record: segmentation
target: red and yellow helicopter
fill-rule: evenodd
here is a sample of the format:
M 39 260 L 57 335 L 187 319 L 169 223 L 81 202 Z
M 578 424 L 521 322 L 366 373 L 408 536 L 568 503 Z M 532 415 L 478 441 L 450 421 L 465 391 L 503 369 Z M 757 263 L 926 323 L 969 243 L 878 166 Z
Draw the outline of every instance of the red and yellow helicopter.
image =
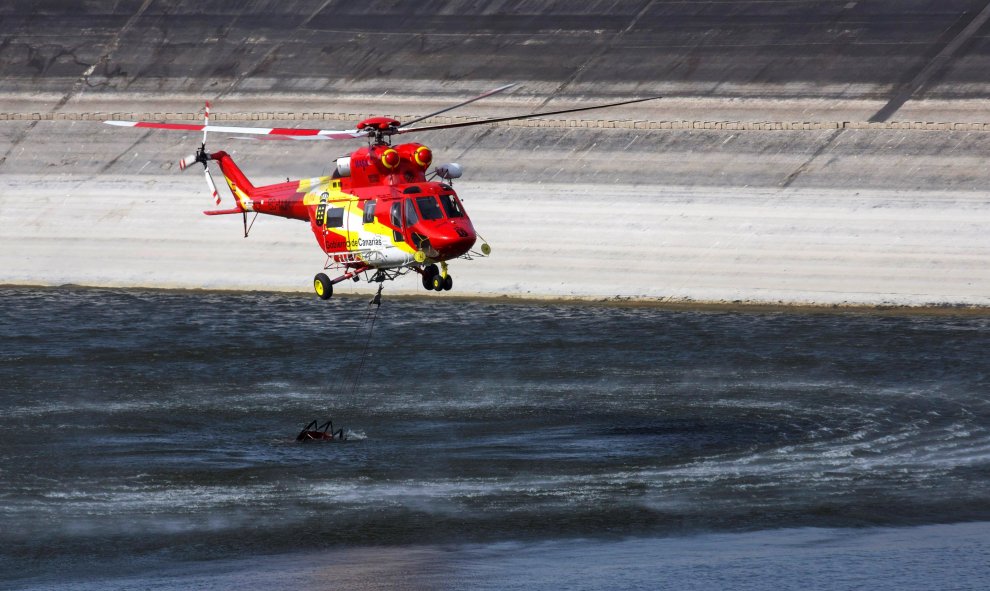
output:
M 451 184 L 463 171 L 456 162 L 433 167 L 433 152 L 421 143 L 392 144 L 392 136 L 577 112 L 636 103 L 661 98 L 654 97 L 515 116 L 413 127 L 417 123 L 516 86 L 510 83 L 457 104 L 404 123 L 389 117 L 375 117 L 359 122 L 354 129 L 341 131 L 298 128 L 263 128 L 209 125 L 210 106 L 207 102 L 203 125 L 153 122 L 105 121 L 109 125 L 187 131 L 203 131 L 203 141 L 196 153 L 180 160 L 180 170 L 201 162 L 204 168 L 206 181 L 217 206 L 222 203 L 209 169 L 209 162 L 217 162 L 233 196 L 234 208 L 205 211 L 207 215 L 241 214 L 248 235 L 247 213 L 274 215 L 308 222 L 320 247 L 327 256 L 323 271 L 332 270 L 338 275 L 332 278 L 320 271 L 314 278 L 313 286 L 319 298 L 330 299 L 334 285 L 348 279 L 382 283 L 413 271 L 421 274 L 423 287 L 437 291 L 450 290 L 454 284 L 447 265 L 453 259 L 489 255 L 491 250 L 487 242 L 473 250 L 479 236 Z M 253 185 L 225 151 L 207 152 L 206 143 L 208 132 L 250 135 L 253 139 L 286 140 L 340 140 L 367 139 L 369 144 L 336 161 L 332 175 L 262 186 Z

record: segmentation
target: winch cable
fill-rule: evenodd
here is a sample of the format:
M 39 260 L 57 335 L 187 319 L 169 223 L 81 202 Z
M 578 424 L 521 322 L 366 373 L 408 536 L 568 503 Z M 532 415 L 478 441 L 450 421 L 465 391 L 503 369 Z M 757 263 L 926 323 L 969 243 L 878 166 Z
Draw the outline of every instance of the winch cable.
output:
M 378 292 L 375 296 L 368 304 L 368 311 L 364 318 L 366 325 L 370 317 L 371 323 L 368 327 L 368 336 L 364 342 L 364 348 L 361 352 L 361 356 L 351 382 L 351 388 L 349 392 L 352 398 L 357 392 L 358 383 L 361 381 L 361 376 L 364 371 L 364 365 L 368 358 L 368 349 L 371 345 L 371 339 L 375 333 L 375 323 L 378 319 L 378 313 L 382 308 L 382 289 L 386 285 L 382 283 L 378 283 Z
M 353 397 L 361 380 L 373 336 L 376 320 L 381 307 L 381 297 L 383 284 L 380 284 L 378 291 L 374 297 L 368 305 L 364 319 L 362 323 L 362 330 L 367 326 L 367 334 L 356 366 L 352 366 L 350 371 L 343 382 L 345 386 L 344 391 Z
M 381 296 L 384 284 L 380 284 L 376 294 L 369 304 L 360 328 L 362 332 L 367 325 L 368 329 L 366 339 L 356 366 L 351 366 L 350 370 L 346 372 L 342 382 L 344 386 L 343 391 L 348 392 L 352 397 L 356 392 L 365 364 L 373 335 L 374 328 L 381 305 Z M 317 419 L 310 423 L 297 438 L 298 442 L 304 440 L 304 434 L 309 432 L 310 425 L 319 424 Z M 328 398 L 334 382 L 329 380 L 324 390 L 324 398 Z M 340 428 L 341 438 L 343 438 L 343 428 Z M 328 425 L 333 425 L 328 421 Z

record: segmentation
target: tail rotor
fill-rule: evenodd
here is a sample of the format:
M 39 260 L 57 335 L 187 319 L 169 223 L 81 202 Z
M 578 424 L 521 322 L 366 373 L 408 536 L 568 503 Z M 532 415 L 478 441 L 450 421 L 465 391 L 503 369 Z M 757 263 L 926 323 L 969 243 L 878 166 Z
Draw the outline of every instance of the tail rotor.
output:
M 198 162 L 203 164 L 205 180 L 212 197 L 218 206 L 221 202 L 217 188 L 213 180 L 207 163 L 211 159 L 205 147 L 209 126 L 210 103 L 207 100 L 205 104 L 203 135 L 201 146 L 196 153 L 188 156 L 179 161 L 179 168 L 183 171 Z

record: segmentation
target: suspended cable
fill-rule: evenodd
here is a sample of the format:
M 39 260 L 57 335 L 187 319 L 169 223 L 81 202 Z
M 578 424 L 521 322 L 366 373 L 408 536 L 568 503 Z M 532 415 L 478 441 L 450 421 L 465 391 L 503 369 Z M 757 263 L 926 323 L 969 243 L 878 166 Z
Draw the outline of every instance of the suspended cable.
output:
M 367 358 L 381 304 L 381 297 L 384 284 L 380 284 L 377 293 L 368 305 L 360 330 L 367 326 L 367 335 L 359 357 L 357 365 L 352 365 L 341 382 L 344 386 L 344 391 L 353 398 L 361 379 Z M 301 442 L 310 441 L 319 441 L 342 440 L 346 439 L 343 428 L 333 431 L 333 420 L 329 419 L 321 426 L 317 420 L 311 421 L 299 434 L 296 439 Z M 324 396 L 328 397 L 333 383 L 328 381 L 324 390 Z

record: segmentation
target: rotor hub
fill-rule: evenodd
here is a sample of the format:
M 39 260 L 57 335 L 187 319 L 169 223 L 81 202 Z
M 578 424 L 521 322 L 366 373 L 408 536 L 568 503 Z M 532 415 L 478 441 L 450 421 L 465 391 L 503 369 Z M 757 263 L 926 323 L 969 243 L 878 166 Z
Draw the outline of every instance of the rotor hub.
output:
M 381 144 L 388 143 L 387 138 L 398 132 L 401 122 L 393 118 L 385 117 L 373 117 L 362 121 L 356 125 L 356 129 L 362 131 L 367 131 L 370 137 L 374 138 L 375 143 Z

